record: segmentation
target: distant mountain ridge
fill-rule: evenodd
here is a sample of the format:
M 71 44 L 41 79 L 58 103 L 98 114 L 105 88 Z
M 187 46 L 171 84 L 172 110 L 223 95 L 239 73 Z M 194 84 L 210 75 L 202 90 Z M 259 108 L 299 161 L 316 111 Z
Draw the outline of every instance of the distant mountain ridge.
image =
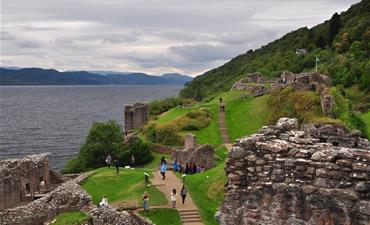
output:
M 164 74 L 161 76 L 150 75 L 143 73 L 117 72 L 109 71 L 96 71 L 92 72 L 88 71 L 71 71 L 61 72 L 54 69 L 28 68 L 12 69 L 2 67 L 0 70 L 0 85 L 112 85 L 135 84 L 148 84 L 183 85 L 193 79 L 192 77 L 175 73 L 171 74 Z

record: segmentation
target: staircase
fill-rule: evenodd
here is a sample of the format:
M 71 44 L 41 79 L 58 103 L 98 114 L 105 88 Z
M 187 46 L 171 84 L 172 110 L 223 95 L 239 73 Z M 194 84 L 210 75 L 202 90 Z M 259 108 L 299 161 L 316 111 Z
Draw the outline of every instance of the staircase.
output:
M 183 224 L 200 225 L 202 225 L 203 224 L 199 214 L 198 210 L 179 210 L 180 217 Z

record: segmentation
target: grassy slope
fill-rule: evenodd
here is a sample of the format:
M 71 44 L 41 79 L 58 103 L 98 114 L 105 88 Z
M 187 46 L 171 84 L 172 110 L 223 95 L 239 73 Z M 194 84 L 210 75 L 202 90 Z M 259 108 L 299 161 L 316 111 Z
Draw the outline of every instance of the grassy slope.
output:
M 360 118 L 365 122 L 367 129 L 367 136 L 370 137 L 370 111 L 367 112 L 362 114 L 361 113 Z
M 156 123 L 160 124 L 164 124 L 174 120 L 182 116 L 191 111 L 195 111 L 201 109 L 199 108 L 204 108 L 210 110 L 212 114 L 212 120 L 209 126 L 201 130 L 197 131 L 192 131 L 193 134 L 196 135 L 198 143 L 202 144 L 207 143 L 217 146 L 222 143 L 222 142 L 218 127 L 218 104 L 212 103 L 199 104 L 191 107 L 183 108 L 174 108 L 170 110 L 158 117 Z
M 180 216 L 177 210 L 173 209 L 163 208 L 159 208 L 155 209 L 152 209 L 148 212 L 140 211 L 139 214 L 149 219 L 153 222 L 158 225 L 182 225 L 181 221 Z
M 90 218 L 89 216 L 82 212 L 78 212 L 77 211 L 73 212 L 68 212 L 59 214 L 51 224 L 52 225 L 74 225 L 84 221 L 88 221 Z
M 224 170 L 224 162 L 214 168 L 203 173 L 192 175 L 187 176 L 185 182 L 189 191 L 194 202 L 197 206 L 200 212 L 203 221 L 205 225 L 216 225 L 217 223 L 215 219 L 214 220 L 214 215 L 220 204 L 224 198 L 224 190 L 223 188 L 226 181 L 226 178 Z
M 82 186 L 93 198 L 93 203 L 98 204 L 104 195 L 106 195 L 110 204 L 112 203 L 127 202 L 136 202 L 137 205 L 141 205 L 141 197 L 144 191 L 148 191 L 150 198 L 150 205 L 162 205 L 167 203 L 167 200 L 163 193 L 162 193 L 153 186 L 146 187 L 144 183 L 144 177 L 143 172 L 148 172 L 146 173 L 151 174 L 151 170 L 142 169 L 138 169 L 132 170 L 120 168 L 120 173 L 118 174 L 115 173 L 115 167 L 109 168 L 101 168 L 96 170 L 94 174 L 86 179 Z
M 254 133 L 265 124 L 268 116 L 268 110 L 267 103 L 268 95 L 260 97 L 254 98 L 249 98 L 245 99 L 239 98 L 227 104 L 226 112 L 226 123 L 228 130 L 229 135 L 232 141 L 243 136 L 252 134 Z

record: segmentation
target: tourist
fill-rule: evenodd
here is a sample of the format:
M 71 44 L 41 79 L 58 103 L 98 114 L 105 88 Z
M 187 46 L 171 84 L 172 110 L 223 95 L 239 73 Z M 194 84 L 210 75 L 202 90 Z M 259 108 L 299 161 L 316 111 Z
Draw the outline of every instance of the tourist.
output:
M 192 172 L 193 174 L 197 173 L 197 167 L 195 163 L 193 163 Z
M 180 160 L 178 167 L 179 167 L 179 173 L 181 174 L 183 172 L 182 163 Z
M 106 196 L 104 195 L 100 203 L 99 202 L 99 207 L 102 206 L 103 207 L 104 206 L 108 206 L 108 200 Z
M 114 162 L 116 169 L 116 173 L 119 174 L 119 160 L 117 159 L 115 159 Z
M 225 112 L 225 104 L 223 101 L 220 105 L 220 110 L 221 112 Z
M 220 105 L 223 101 L 222 97 L 219 98 L 220 103 Z
M 167 169 L 167 167 L 165 163 L 163 164 L 162 164 L 160 168 L 160 172 L 162 176 L 162 180 L 166 179 L 165 178 L 165 176 Z
M 108 156 L 106 158 L 106 163 L 108 167 L 109 169 L 111 165 L 112 158 L 110 154 L 108 154 Z
M 171 198 L 172 208 L 176 208 L 176 189 L 173 189 L 171 195 L 170 200 Z
M 185 174 L 189 174 L 189 164 L 187 161 L 185 169 Z
M 187 196 L 187 190 L 183 184 L 183 186 L 181 190 L 180 194 L 182 198 L 182 204 L 184 204 L 186 196 Z
M 202 172 L 200 171 L 202 170 L 200 165 L 198 165 L 197 170 L 196 172 L 198 173 Z
M 162 166 L 162 164 L 166 164 L 166 161 L 164 156 L 163 155 L 160 162 Z
M 132 154 L 131 156 L 131 167 L 134 167 L 135 163 L 135 158 Z
M 176 172 L 178 171 L 178 164 L 177 160 L 176 160 L 173 165 L 173 169 L 175 173 Z
M 143 205 L 144 211 L 148 212 L 149 210 L 149 194 L 145 191 L 142 197 L 143 199 Z

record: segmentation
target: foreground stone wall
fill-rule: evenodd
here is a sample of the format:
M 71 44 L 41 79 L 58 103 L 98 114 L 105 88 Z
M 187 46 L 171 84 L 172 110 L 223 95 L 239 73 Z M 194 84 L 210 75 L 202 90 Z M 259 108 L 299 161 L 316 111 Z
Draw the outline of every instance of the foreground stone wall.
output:
M 117 212 L 114 208 L 110 207 L 97 208 L 92 202 L 91 196 L 82 189 L 79 184 L 90 174 L 83 174 L 75 179 L 67 181 L 51 192 L 44 197 L 36 200 L 24 206 L 0 211 L 0 225 L 40 225 L 45 224 L 53 220 L 60 213 L 71 211 L 82 211 L 91 216 L 94 225 L 147 225 L 151 223 L 135 215 L 124 212 Z
M 0 210 L 3 210 L 12 206 L 24 200 L 27 196 L 32 199 L 36 192 L 44 192 L 49 189 L 50 181 L 50 171 L 48 158 L 48 154 L 40 154 L 36 155 L 30 155 L 20 159 L 12 159 L 0 161 Z M 41 182 L 43 182 L 43 186 L 41 186 Z
M 140 128 L 148 121 L 149 115 L 149 104 L 145 103 L 136 103 L 133 105 L 125 105 L 124 110 L 124 124 L 125 132 L 127 132 Z
M 296 119 L 283 118 L 274 126 L 263 127 L 258 134 L 239 139 L 231 150 L 225 169 L 227 174 L 227 183 L 225 187 L 225 200 L 216 216 L 221 225 L 230 224 L 234 225 L 251 224 L 260 224 L 339 225 L 348 224 L 368 225 L 370 220 L 370 153 L 368 140 L 360 138 L 358 132 L 350 132 L 341 126 L 327 125 L 306 125 L 303 130 L 298 130 L 298 123 Z

